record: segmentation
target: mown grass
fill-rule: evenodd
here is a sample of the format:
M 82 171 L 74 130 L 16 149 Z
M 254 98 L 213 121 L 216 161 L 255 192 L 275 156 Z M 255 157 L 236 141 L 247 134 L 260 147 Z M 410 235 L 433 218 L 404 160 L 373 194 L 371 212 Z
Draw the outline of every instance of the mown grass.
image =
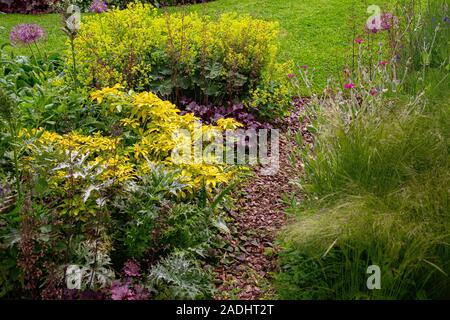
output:
M 295 64 L 304 65 L 317 68 L 317 83 L 323 85 L 329 75 L 334 74 L 341 71 L 347 56 L 351 54 L 350 50 L 354 36 L 353 27 L 362 24 L 368 16 L 366 12 L 367 0 L 287 0 L 283 1 L 263 0 L 218 0 L 208 3 L 167 9 L 171 11 L 194 11 L 205 14 L 214 15 L 224 12 L 233 12 L 250 15 L 257 18 L 279 22 L 281 29 L 281 49 L 278 61 L 292 60 Z M 60 28 L 60 17 L 54 14 L 42 15 L 27 15 L 9 14 L 0 16 L 0 26 L 4 26 L 5 30 L 0 33 L 0 42 L 6 42 L 9 32 L 13 26 L 19 23 L 37 23 L 44 27 L 48 35 L 48 41 L 42 45 L 48 52 L 62 52 L 64 48 L 65 38 Z M 27 54 L 27 49 L 14 49 L 14 53 Z
M 317 137 L 314 160 L 306 162 L 307 180 L 303 184 L 309 201 L 300 207 L 292 207 L 290 211 L 296 214 L 297 222 L 290 225 L 280 240 L 285 249 L 281 256 L 282 271 L 279 275 L 277 285 L 282 299 L 400 299 L 435 298 L 448 298 L 450 284 L 448 276 L 450 272 L 450 196 L 449 192 L 450 178 L 450 129 L 446 121 L 450 116 L 450 108 L 446 100 L 426 108 L 421 104 L 413 106 L 399 102 L 394 105 L 395 111 L 380 111 L 358 118 L 347 130 L 337 130 L 335 137 Z M 378 265 L 381 270 L 381 290 L 370 290 L 365 286 L 368 275 L 365 271 L 369 265 Z
M 256 18 L 280 22 L 281 32 L 281 44 L 280 61 L 292 60 L 299 65 L 306 65 L 317 68 L 317 80 L 320 84 L 324 84 L 328 76 L 340 71 L 351 54 L 350 50 L 354 36 L 354 26 L 362 25 L 367 18 L 366 12 L 367 0 L 292 0 L 284 1 L 262 0 L 220 0 L 182 8 L 178 8 L 174 10 L 184 10 L 195 11 L 212 15 L 227 12 L 234 11 L 240 14 L 248 14 Z

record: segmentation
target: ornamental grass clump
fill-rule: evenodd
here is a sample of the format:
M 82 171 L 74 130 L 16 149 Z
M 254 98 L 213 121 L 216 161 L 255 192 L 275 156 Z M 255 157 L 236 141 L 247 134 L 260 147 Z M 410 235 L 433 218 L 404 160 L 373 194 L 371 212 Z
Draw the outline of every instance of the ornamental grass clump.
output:
M 426 10 L 408 11 L 395 29 L 391 23 L 384 26 L 392 36 L 400 36 L 390 49 L 392 58 L 386 59 L 380 52 L 377 60 L 365 59 L 362 47 L 366 43 L 360 38 L 355 40 L 359 47 L 357 68 L 344 70 L 346 77 L 342 85 L 331 81 L 322 95 L 312 95 L 308 107 L 310 133 L 313 137 L 314 145 L 304 144 L 297 156 L 304 171 L 296 182 L 303 191 L 304 200 L 301 205 L 294 203 L 289 210 L 297 215 L 296 221 L 285 228 L 279 239 L 283 250 L 280 255 L 280 269 L 276 283 L 280 298 L 293 299 L 432 299 L 447 298 L 450 291 L 450 252 L 448 244 L 450 240 L 450 129 L 448 122 L 450 115 L 449 90 L 445 90 L 448 74 L 447 57 L 434 66 L 430 60 L 439 61 L 440 56 L 434 46 L 440 46 L 440 28 L 425 30 L 426 24 L 417 24 L 414 32 L 408 33 L 411 21 L 427 21 L 437 16 L 428 14 L 433 5 L 445 12 L 437 1 L 430 1 Z M 380 270 L 381 286 L 371 291 L 370 268 L 375 266 Z M 412 60 L 425 58 L 431 53 L 430 59 L 423 68 L 413 68 Z M 408 55 L 408 46 L 411 42 L 421 44 L 414 48 L 415 55 Z M 423 82 L 412 91 L 408 82 L 412 80 Z M 295 79 L 301 79 L 309 87 L 305 73 L 300 73 Z M 304 84 L 292 81 L 300 89 Z M 437 96 L 434 88 L 441 90 Z M 401 52 L 401 60 L 395 58 Z

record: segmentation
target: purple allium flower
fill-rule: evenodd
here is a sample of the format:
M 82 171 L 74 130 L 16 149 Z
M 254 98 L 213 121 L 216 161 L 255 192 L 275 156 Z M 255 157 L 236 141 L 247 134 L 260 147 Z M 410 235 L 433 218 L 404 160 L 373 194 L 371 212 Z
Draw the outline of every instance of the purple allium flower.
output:
M 93 0 L 93 1 L 89 7 L 89 11 L 96 13 L 102 13 L 107 11 L 108 10 L 108 6 L 107 3 L 101 0 Z
M 445 17 L 443 20 L 444 22 L 449 23 L 450 23 L 450 21 L 449 17 Z
M 364 41 L 363 38 L 358 38 L 354 41 L 358 44 L 360 44 Z
M 295 77 L 295 76 L 296 75 L 291 73 L 286 76 L 290 79 L 291 79 Z
M 344 87 L 346 89 L 351 89 L 355 87 L 355 84 L 353 83 L 347 83 L 349 84 L 345 84 Z
M 381 28 L 384 30 L 389 30 L 393 27 L 397 26 L 398 24 L 398 17 L 395 16 L 391 13 L 383 13 L 381 17 Z
M 303 65 L 298 68 L 304 69 L 306 69 L 304 70 L 308 69 L 308 65 Z
M 39 25 L 35 24 L 21 24 L 14 26 L 9 36 L 11 43 L 17 45 L 21 44 L 24 45 L 29 45 L 36 42 L 40 40 L 45 36 L 45 32 Z
M 140 269 L 139 265 L 135 262 L 131 261 L 127 261 L 124 265 L 124 266 L 123 270 L 126 275 L 130 277 L 138 277 L 140 274 Z
M 381 23 L 379 23 L 377 18 L 375 18 L 370 21 L 367 22 L 365 26 L 365 29 L 367 33 L 378 33 L 380 30 L 381 32 L 381 26 L 378 25 Z

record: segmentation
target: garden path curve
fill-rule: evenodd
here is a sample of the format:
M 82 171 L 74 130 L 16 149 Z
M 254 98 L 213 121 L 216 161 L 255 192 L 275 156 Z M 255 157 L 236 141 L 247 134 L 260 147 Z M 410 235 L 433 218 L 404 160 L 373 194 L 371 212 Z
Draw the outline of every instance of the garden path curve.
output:
M 299 174 L 301 167 L 299 163 L 294 166 L 289 159 L 289 155 L 292 148 L 293 139 L 289 138 L 290 134 L 301 130 L 306 142 L 311 139 L 306 129 L 307 119 L 303 123 L 299 123 L 299 116 L 304 110 L 303 103 L 299 100 L 296 104 L 297 110 L 288 118 L 279 123 L 277 127 L 281 127 L 280 142 L 279 171 L 274 175 L 260 175 L 261 168 L 256 169 L 254 175 L 245 183 L 240 191 L 236 206 L 237 210 L 230 213 L 235 222 L 236 232 L 227 238 L 233 248 L 239 248 L 236 255 L 229 264 L 221 264 L 216 269 L 218 288 L 216 299 L 243 299 L 254 300 L 274 297 L 275 292 L 271 282 L 271 276 L 277 267 L 276 247 L 274 243 L 277 233 L 286 223 L 285 211 L 286 207 L 285 196 L 290 196 L 294 190 L 290 181 Z

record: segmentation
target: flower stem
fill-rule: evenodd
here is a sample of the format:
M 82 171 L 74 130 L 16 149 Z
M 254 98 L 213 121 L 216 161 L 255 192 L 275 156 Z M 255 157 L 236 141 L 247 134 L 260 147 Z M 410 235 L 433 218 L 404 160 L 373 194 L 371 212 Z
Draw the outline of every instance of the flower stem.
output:
M 75 84 L 77 84 L 77 74 L 76 61 L 75 46 L 74 37 L 72 36 L 71 35 L 70 40 L 72 54 L 73 74 L 73 76 Z
M 37 59 L 35 54 L 30 44 L 28 44 L 28 47 L 31 53 L 31 55 L 32 55 L 35 62 L 37 65 Z

